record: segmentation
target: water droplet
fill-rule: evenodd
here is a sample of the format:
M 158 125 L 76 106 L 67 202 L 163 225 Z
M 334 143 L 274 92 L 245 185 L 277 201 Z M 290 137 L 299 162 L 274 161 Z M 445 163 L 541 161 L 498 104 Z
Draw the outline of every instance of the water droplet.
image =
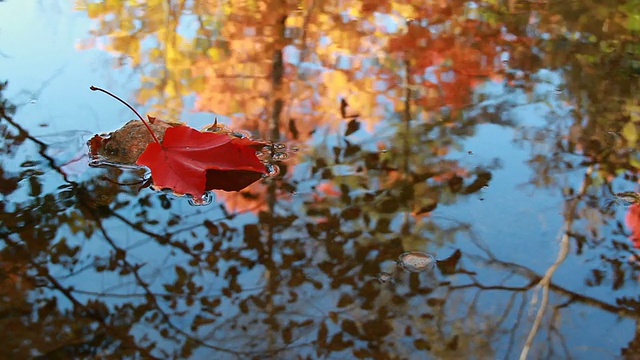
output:
M 377 280 L 381 283 L 385 283 L 389 282 L 391 283 L 395 283 L 395 280 L 391 274 L 387 272 L 380 272 L 377 276 Z
M 88 166 L 93 167 L 101 167 L 104 163 L 102 159 L 98 158 L 94 159 L 92 159 L 88 162 Z
M 229 135 L 243 139 L 241 138 L 250 138 L 250 134 L 246 132 L 240 131 L 234 131 Z
M 29 160 L 25 161 L 21 164 L 21 167 L 34 167 L 38 165 L 38 162 Z
M 559 88 L 555 88 L 555 93 L 557 94 L 561 94 L 563 90 L 564 89 L 557 87 Z
M 398 259 L 398 266 L 404 270 L 407 271 L 416 273 L 421 272 L 428 270 L 432 270 L 435 266 L 436 262 L 435 258 L 431 255 L 422 252 L 416 251 L 406 252 L 400 255 Z
M 275 161 L 281 161 L 285 160 L 290 156 L 286 153 L 281 152 L 277 152 L 272 155 L 272 160 Z
M 286 148 L 285 144 L 279 143 L 275 143 L 274 145 L 273 143 L 273 148 L 279 150 L 281 150 Z
M 267 169 L 267 177 L 272 177 L 278 175 L 280 171 L 280 169 L 277 165 L 269 164 L 265 164 Z
M 189 204 L 193 206 L 206 206 L 211 204 L 215 198 L 215 194 L 211 192 L 205 192 L 200 198 L 192 197 L 188 200 Z
M 36 104 L 37 103 L 37 99 L 31 99 L 30 102 L 30 104 Z

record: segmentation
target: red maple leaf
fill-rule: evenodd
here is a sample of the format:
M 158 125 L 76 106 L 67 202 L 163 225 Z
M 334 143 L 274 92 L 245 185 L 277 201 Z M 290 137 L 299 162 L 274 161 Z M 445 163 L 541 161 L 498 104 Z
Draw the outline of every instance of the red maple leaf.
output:
M 205 191 L 216 189 L 231 191 L 237 191 L 242 189 L 261 178 L 266 172 L 265 165 L 256 157 L 256 148 L 264 145 L 248 139 L 237 138 L 224 134 L 208 132 L 201 132 L 187 126 L 174 126 L 166 130 L 162 144 L 155 142 L 150 142 L 135 164 L 146 166 L 150 168 L 154 185 L 161 188 L 169 188 L 179 193 L 189 194 L 195 197 L 201 197 Z
M 108 91 L 91 85 L 91 91 L 101 91 L 111 96 L 132 110 L 142 122 L 153 139 L 136 159 L 136 164 L 149 167 L 154 185 L 160 188 L 168 188 L 178 193 L 191 195 L 200 199 L 206 191 L 216 189 L 230 191 L 238 191 L 258 180 L 266 173 L 266 166 L 257 158 L 256 151 L 265 145 L 262 143 L 221 133 L 202 132 L 184 125 L 170 126 L 165 128 L 163 139 L 161 143 L 149 123 L 155 124 L 156 119 L 148 116 L 149 124 L 133 107 L 117 96 Z M 108 141 L 99 137 L 94 137 L 89 142 L 91 154 L 96 156 L 98 149 Z

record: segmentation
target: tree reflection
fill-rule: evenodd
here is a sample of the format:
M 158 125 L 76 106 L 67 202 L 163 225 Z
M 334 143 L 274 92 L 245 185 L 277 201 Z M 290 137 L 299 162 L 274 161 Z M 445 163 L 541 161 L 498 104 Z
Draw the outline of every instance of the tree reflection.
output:
M 523 76 L 530 99 L 537 103 L 544 103 L 548 108 L 545 123 L 526 127 L 521 132 L 521 141 L 533 150 L 529 162 L 535 173 L 531 180 L 532 185 L 558 189 L 566 199 L 565 224 L 570 224 L 565 231 L 558 260 L 565 260 L 569 250 L 569 240 L 575 249 L 575 256 L 583 257 L 588 269 L 580 273 L 588 287 L 606 287 L 612 291 L 619 309 L 636 318 L 637 312 L 629 302 L 629 281 L 636 283 L 638 274 L 637 253 L 626 238 L 627 231 L 614 210 L 602 205 L 614 198 L 615 191 L 635 190 L 638 168 L 637 154 L 636 101 L 633 97 L 638 88 L 637 65 L 633 59 L 639 39 L 637 23 L 629 13 L 631 2 L 617 2 L 616 10 L 601 12 L 595 4 L 586 6 L 580 14 L 576 15 L 572 6 L 566 3 L 554 3 L 544 9 L 539 8 L 529 12 L 527 31 L 537 35 L 535 45 L 554 50 L 541 53 L 522 52 L 527 59 L 520 58 L 511 63 Z M 581 172 L 586 173 L 582 186 L 575 187 Z M 547 321 L 549 334 L 554 331 L 553 317 Z M 627 219 L 634 216 L 632 207 Z M 629 356 L 630 351 L 624 351 L 622 355 Z
M 97 19 L 95 35 L 105 36 L 108 49 L 130 61 L 142 80 L 139 102 L 153 101 L 168 116 L 183 110 L 185 97 L 196 95 L 199 109 L 233 115 L 233 126 L 253 129 L 276 145 L 290 146 L 291 138 L 305 145 L 295 161 L 281 161 L 280 174 L 236 195 L 218 194 L 219 203 L 208 207 L 188 207 L 184 199 L 119 184 L 134 182 L 141 172 L 117 168 L 91 169 L 79 181 L 70 180 L 44 143 L 13 119 L 16 109 L 2 99 L 2 156 L 11 160 L 0 167 L 2 201 L 0 271 L 2 326 L 16 335 L 2 340 L 6 357 L 115 358 L 260 357 L 366 357 L 511 358 L 519 352 L 531 325 L 526 316 L 530 292 L 546 277 L 532 269 L 500 259 L 475 235 L 472 225 L 436 214 L 437 208 L 466 202 L 491 182 L 497 161 L 467 162 L 463 144 L 482 124 L 515 125 L 506 110 L 513 107 L 511 100 L 484 102 L 491 95 L 474 88 L 484 80 L 504 85 L 505 93 L 524 95 L 552 105 L 548 125 L 524 128 L 520 142 L 534 148 L 529 164 L 536 172 L 533 185 L 563 188 L 566 197 L 565 236 L 576 245 L 578 256 L 599 257 L 610 269 L 598 265 L 581 275 L 589 287 L 606 286 L 617 292 L 615 304 L 546 280 L 544 284 L 554 300 L 543 326 L 546 344 L 539 346 L 541 356 L 568 357 L 571 353 L 558 321 L 570 306 L 636 319 L 638 299 L 622 292 L 638 272 L 636 263 L 625 260 L 636 252 L 628 243 L 622 223 L 606 236 L 597 221 L 615 219 L 597 204 L 602 190 L 620 172 L 635 180 L 632 90 L 588 71 L 584 64 L 624 63 L 627 75 L 635 66 L 613 37 L 635 40 L 635 31 L 615 27 L 618 18 L 573 20 L 564 4 L 503 20 L 505 8 L 455 3 L 432 6 L 393 1 L 367 2 L 352 8 L 341 2 L 309 2 L 302 5 L 282 1 L 228 2 L 176 1 L 148 4 L 106 0 L 85 4 L 90 17 Z M 463 249 L 461 261 L 432 273 L 404 273 L 393 262 L 403 251 L 419 249 L 446 258 L 456 238 L 469 238 L 476 246 Z M 539 90 L 547 80 L 541 67 L 554 68 L 567 61 L 562 50 L 538 57 L 533 46 L 556 46 L 563 40 L 575 46 L 570 70 L 562 72 L 571 112 L 560 112 L 556 93 Z M 558 28 L 575 29 L 589 26 L 600 45 L 564 35 Z M 575 191 L 564 177 L 570 170 L 586 166 L 593 170 Z M 345 120 L 338 116 L 341 96 L 361 114 L 358 118 Z M 513 49 L 508 67 L 501 63 L 501 46 Z M 378 282 L 380 272 L 391 272 L 396 284 Z M 594 50 L 610 43 L 611 53 Z M 604 20 L 611 33 L 597 30 Z M 544 41 L 539 35 L 544 31 L 553 35 Z M 392 26 L 375 19 L 385 15 Z M 29 162 L 21 155 L 38 155 Z M 182 31 L 186 21 L 194 27 Z

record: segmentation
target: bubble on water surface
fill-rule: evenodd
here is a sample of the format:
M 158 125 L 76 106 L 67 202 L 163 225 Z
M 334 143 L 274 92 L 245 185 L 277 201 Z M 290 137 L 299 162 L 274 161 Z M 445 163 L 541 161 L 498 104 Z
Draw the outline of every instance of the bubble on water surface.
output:
M 252 136 L 251 135 L 249 132 L 241 130 L 237 130 L 232 132 L 231 131 L 230 135 L 241 139 L 248 139 Z
M 212 203 L 215 197 L 215 195 L 211 192 L 205 192 L 200 198 L 196 197 L 190 197 L 188 201 L 190 205 L 195 206 L 204 206 L 208 205 Z
M 269 164 L 265 164 L 267 169 L 267 173 L 266 176 L 268 177 L 272 177 L 278 175 L 280 171 L 280 169 L 277 165 Z
M 261 149 L 256 152 L 256 155 L 261 162 L 267 166 L 276 166 L 272 163 L 284 161 L 290 158 L 292 153 L 296 152 L 289 148 L 283 143 L 271 143 L 267 145 L 264 145 Z M 271 169 L 269 169 L 269 176 L 273 176 L 277 174 L 280 170 L 276 170 L 275 174 L 271 174 Z
M 436 265 L 436 261 L 434 257 L 426 253 L 416 251 L 406 252 L 400 255 L 397 262 L 399 267 L 406 271 L 417 273 L 433 269 Z
M 39 163 L 35 161 L 29 160 L 27 160 L 21 163 L 21 167 L 34 167 L 38 165 Z
M 275 152 L 272 156 L 272 160 L 275 161 L 281 161 L 285 160 L 290 156 L 286 153 L 282 152 Z

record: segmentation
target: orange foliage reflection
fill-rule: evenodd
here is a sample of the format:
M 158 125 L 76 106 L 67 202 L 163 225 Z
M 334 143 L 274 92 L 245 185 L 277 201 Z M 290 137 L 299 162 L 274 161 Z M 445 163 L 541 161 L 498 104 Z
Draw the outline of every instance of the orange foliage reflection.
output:
M 628 209 L 625 219 L 625 222 L 627 226 L 631 231 L 629 238 L 635 248 L 640 248 L 640 204 L 632 204 Z
M 181 111 L 185 96 L 196 94 L 195 110 L 230 116 L 232 129 L 248 129 L 263 139 L 309 142 L 313 133 L 320 131 L 332 135 L 345 126 L 340 110 L 340 100 L 345 99 L 359 114 L 360 127 L 375 138 L 380 128 L 389 128 L 393 138 L 373 139 L 389 149 L 387 170 L 362 175 L 380 177 L 380 187 L 391 186 L 412 171 L 427 158 L 440 159 L 448 155 L 453 140 L 436 139 L 434 143 L 424 144 L 419 139 L 409 140 L 415 131 L 409 128 L 397 130 L 411 121 L 426 123 L 436 120 L 442 127 L 453 129 L 460 126 L 460 111 L 470 103 L 474 87 L 488 79 L 501 82 L 504 70 L 498 54 L 511 44 L 502 34 L 503 24 L 483 20 L 478 6 L 440 0 L 428 2 L 414 0 L 349 2 L 332 0 L 319 3 L 311 1 L 257 0 L 252 2 L 192 1 L 173 0 L 158 10 L 150 13 L 144 4 L 107 0 L 102 4 L 86 3 L 88 15 L 100 22 L 95 36 L 105 36 L 110 45 L 105 48 L 120 55 L 132 51 L 133 64 L 148 64 L 140 69 L 142 86 L 137 99 L 145 103 L 155 100 L 161 116 Z M 263 209 L 266 203 L 264 185 L 256 185 L 242 194 L 219 194 L 234 210 Z M 466 178 L 470 172 L 454 161 L 446 161 L 430 179 L 442 185 L 453 173 Z M 180 30 L 187 20 L 192 27 L 188 34 Z M 317 155 L 331 158 L 331 153 Z M 87 47 L 97 42 L 88 40 Z M 445 108 L 447 115 L 440 116 Z

